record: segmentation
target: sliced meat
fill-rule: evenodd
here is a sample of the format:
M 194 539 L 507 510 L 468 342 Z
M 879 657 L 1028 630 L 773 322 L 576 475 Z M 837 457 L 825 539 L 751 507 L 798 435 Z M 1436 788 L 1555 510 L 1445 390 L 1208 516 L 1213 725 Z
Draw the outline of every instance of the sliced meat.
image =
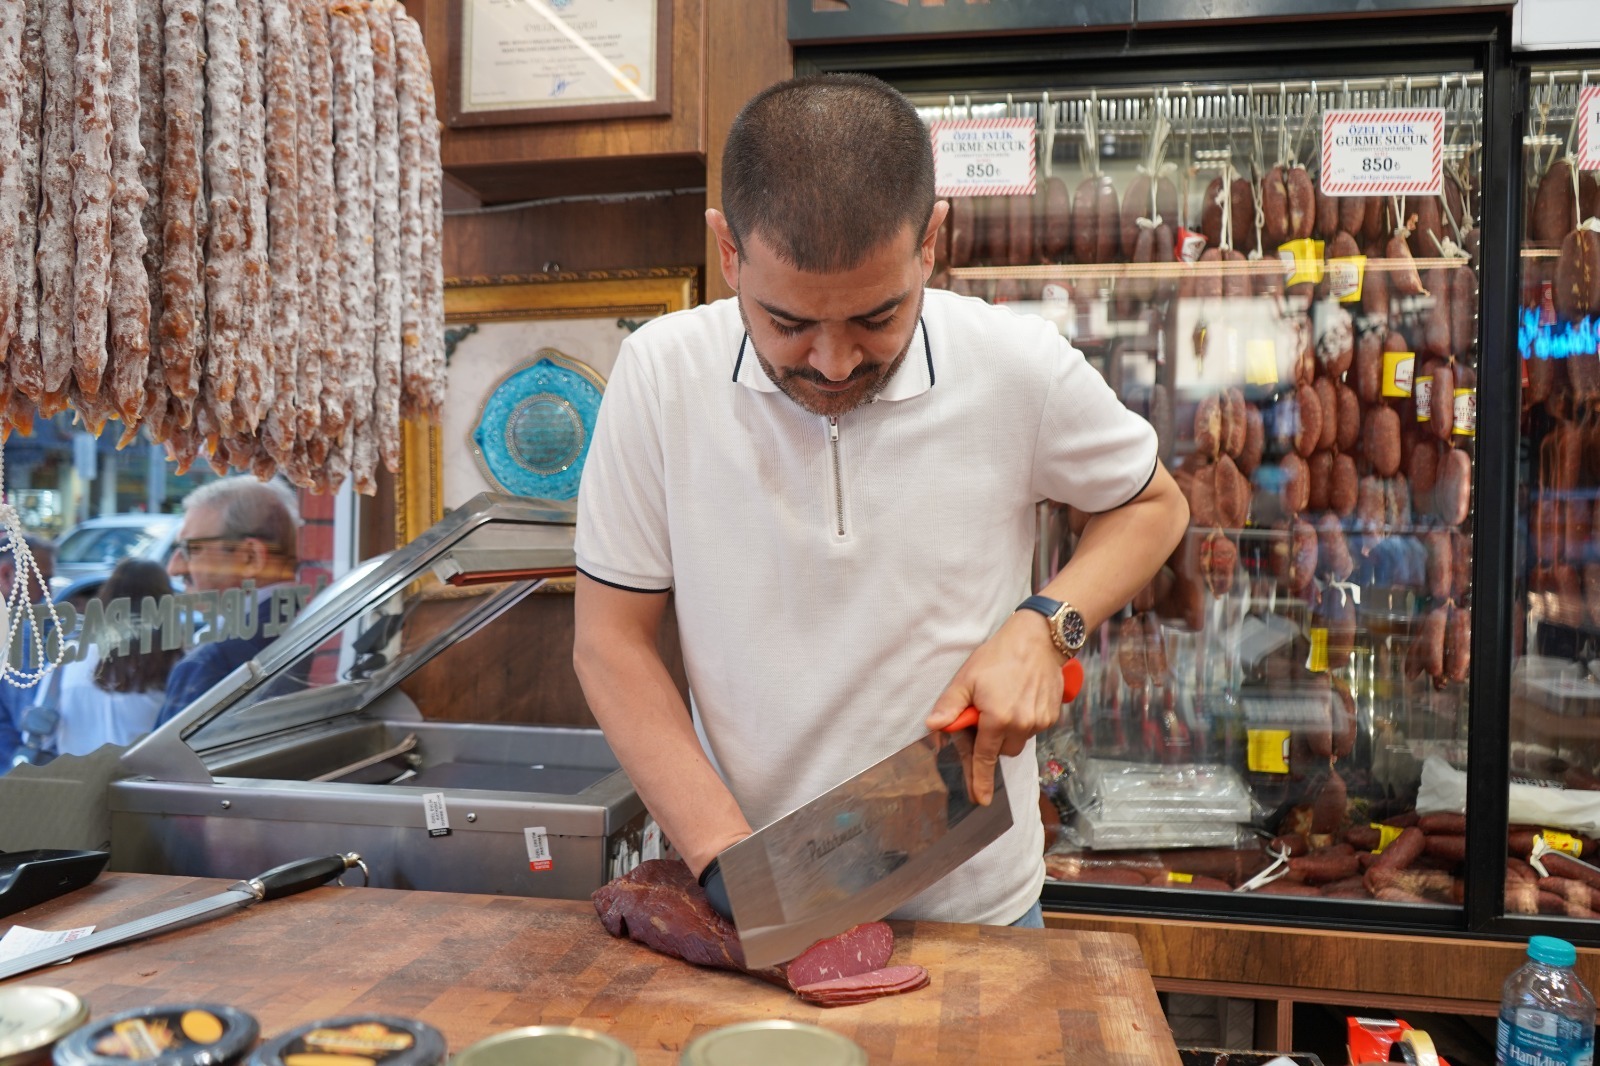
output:
M 816 944 L 787 964 L 758 970 L 745 967 L 736 929 L 711 908 L 700 887 L 683 862 L 651 859 L 597 890 L 591 897 L 603 925 L 612 936 L 630 938 L 658 952 L 701 966 L 740 971 L 792 990 L 880 971 L 893 951 L 893 932 L 882 922 L 866 923 Z
M 887 963 L 893 951 L 894 939 L 892 930 L 880 921 L 861 925 L 837 937 L 821 941 L 798 956 L 787 964 L 787 976 L 790 986 L 797 991 L 803 987 L 878 970 Z
M 920 989 L 929 983 L 929 971 L 918 965 L 902 965 L 800 986 L 795 989 L 797 995 L 803 1000 L 825 1007 L 853 1005 Z

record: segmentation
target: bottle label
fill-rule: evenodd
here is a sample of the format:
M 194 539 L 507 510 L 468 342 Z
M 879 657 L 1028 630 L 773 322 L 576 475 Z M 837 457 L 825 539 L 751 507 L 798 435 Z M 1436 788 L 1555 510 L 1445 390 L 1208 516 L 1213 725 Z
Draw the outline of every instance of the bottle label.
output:
M 1502 1008 L 1497 1029 L 1497 1063 L 1506 1066 L 1591 1066 L 1593 1055 L 1593 1028 L 1586 1029 L 1577 1021 L 1559 1014 L 1530 1007 Z

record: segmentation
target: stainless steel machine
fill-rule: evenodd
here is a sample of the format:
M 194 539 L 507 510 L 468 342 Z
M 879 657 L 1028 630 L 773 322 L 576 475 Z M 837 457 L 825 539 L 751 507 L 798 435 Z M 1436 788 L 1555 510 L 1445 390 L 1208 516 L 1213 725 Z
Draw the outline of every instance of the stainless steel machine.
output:
M 365 857 L 375 886 L 580 898 L 656 851 L 660 837 L 598 729 L 440 721 L 442 707 L 418 705 L 401 684 L 444 652 L 512 620 L 505 613 L 548 579 L 573 573 L 574 514 L 570 504 L 487 494 L 476 497 L 406 547 L 357 568 L 322 593 L 282 636 L 170 722 L 127 751 L 108 793 L 114 869 L 236 878 L 305 855 L 354 851 Z M 496 669 L 536 670 L 531 661 L 492 663 Z M 473 717 L 453 707 L 449 719 Z

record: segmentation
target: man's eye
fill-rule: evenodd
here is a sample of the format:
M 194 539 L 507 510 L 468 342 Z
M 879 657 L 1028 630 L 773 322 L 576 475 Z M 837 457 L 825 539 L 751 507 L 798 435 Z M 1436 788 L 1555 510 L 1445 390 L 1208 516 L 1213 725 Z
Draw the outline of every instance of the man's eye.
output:
M 875 320 L 862 320 L 861 325 L 869 331 L 880 331 L 888 329 L 896 320 L 897 315 L 891 314 L 886 318 Z
M 772 324 L 774 328 L 781 336 L 788 337 L 793 337 L 798 335 L 804 331 L 805 326 L 798 324 L 791 325 L 773 319 Z

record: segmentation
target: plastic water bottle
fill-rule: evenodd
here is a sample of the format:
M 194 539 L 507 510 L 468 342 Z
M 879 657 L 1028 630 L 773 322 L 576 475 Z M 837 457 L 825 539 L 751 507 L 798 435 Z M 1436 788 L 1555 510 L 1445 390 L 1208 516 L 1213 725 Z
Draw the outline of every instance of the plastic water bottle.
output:
M 1496 1066 L 1593 1066 L 1596 1001 L 1575 973 L 1576 950 L 1568 941 L 1546 936 L 1531 937 L 1527 949 L 1528 961 L 1508 977 L 1504 985 L 1497 1030 Z

